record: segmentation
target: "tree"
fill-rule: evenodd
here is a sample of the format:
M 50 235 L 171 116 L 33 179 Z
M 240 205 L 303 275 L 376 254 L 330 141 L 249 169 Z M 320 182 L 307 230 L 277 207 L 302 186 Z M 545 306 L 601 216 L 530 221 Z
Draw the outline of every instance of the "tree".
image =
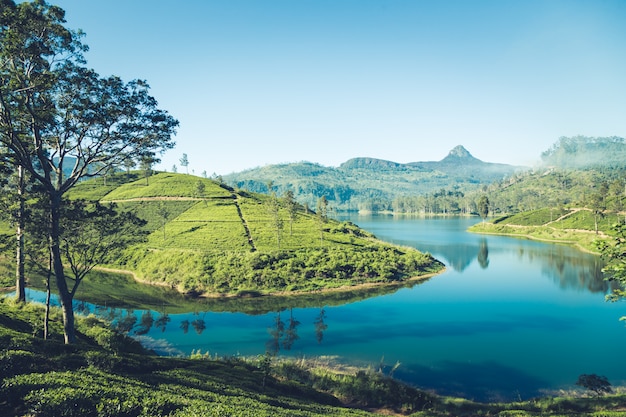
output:
M 294 198 L 294 194 L 292 190 L 287 190 L 284 195 L 283 200 L 284 205 L 287 212 L 288 217 L 290 225 L 290 236 L 293 235 L 293 224 L 296 219 L 297 211 L 298 207 L 297 203 Z
M 50 224 L 48 237 L 55 279 L 63 315 L 65 343 L 75 342 L 74 315 L 72 303 L 73 293 L 68 285 L 62 253 L 63 232 L 61 225 L 64 213 L 64 194 L 84 178 L 100 175 L 114 165 L 122 164 L 127 158 L 136 159 L 154 158 L 157 154 L 173 147 L 172 137 L 179 122 L 158 107 L 156 100 L 149 95 L 149 87 L 145 81 L 137 80 L 126 83 L 116 76 L 102 78 L 95 71 L 84 66 L 83 52 L 88 48 L 81 41 L 82 33 L 72 31 L 64 27 L 64 11 L 41 0 L 16 4 L 11 0 L 0 0 L 2 5 L 0 9 L 0 143 L 34 180 L 42 185 L 48 204 Z
M 205 198 L 206 188 L 205 182 L 199 179 L 196 183 L 196 185 L 195 194 L 197 198 L 203 199 Z
M 273 227 L 276 234 L 277 245 L 277 249 L 280 250 L 281 240 L 282 231 L 284 226 L 284 222 L 280 212 L 280 202 L 277 197 L 275 192 L 272 192 L 270 197 L 267 203 L 267 208 L 269 216 L 270 214 L 271 223 Z
M 608 280 L 616 281 L 620 284 L 619 288 L 613 290 L 612 294 L 608 295 L 607 298 L 610 301 L 617 301 L 626 297 L 626 291 L 622 288 L 626 288 L 626 223 L 621 222 L 613 226 L 613 242 L 602 240 L 598 241 L 597 245 L 606 264 L 603 270 Z M 622 320 L 626 320 L 626 317 L 622 317 Z
M 187 175 L 188 173 L 188 167 L 189 163 L 188 158 L 186 153 L 183 153 L 182 156 L 179 161 L 181 166 L 185 167 L 186 171 Z
M 486 195 L 482 195 L 479 200 L 478 203 L 478 213 L 484 222 L 488 215 L 489 211 L 489 200 L 487 196 Z
M 158 159 L 151 155 L 145 155 L 140 158 L 140 168 L 143 173 L 146 180 L 146 186 L 150 185 L 149 184 L 149 178 L 152 174 L 152 166 L 159 161 Z
M 170 216 L 170 212 L 167 206 L 163 201 L 159 201 L 157 208 L 157 212 L 158 216 L 162 219 L 163 238 L 164 242 L 166 239 L 166 225 L 168 220 Z
M 591 209 L 593 213 L 594 217 L 594 221 L 595 233 L 598 234 L 598 219 L 603 216 L 606 209 L 606 197 L 608 190 L 608 184 L 604 181 L 600 186 L 598 190 L 591 195 L 590 202 Z
M 318 199 L 316 211 L 316 219 L 317 217 L 320 233 L 320 241 L 323 245 L 323 237 L 324 227 L 327 221 L 328 202 L 325 196 Z
M 610 383 L 607 378 L 607 377 L 594 374 L 581 374 L 578 378 L 576 385 L 580 386 L 595 393 L 595 395 L 599 396 L 603 394 L 612 392 L 612 388 Z

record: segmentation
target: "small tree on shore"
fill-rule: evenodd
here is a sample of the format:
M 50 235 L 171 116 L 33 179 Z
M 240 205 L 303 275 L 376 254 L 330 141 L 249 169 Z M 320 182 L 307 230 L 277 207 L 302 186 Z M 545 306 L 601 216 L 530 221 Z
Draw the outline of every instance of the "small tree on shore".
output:
M 594 374 L 581 374 L 578 378 L 576 385 L 580 386 L 588 390 L 593 392 L 597 396 L 598 396 L 612 392 L 612 388 L 610 383 L 607 378 L 607 377 Z
M 477 205 L 478 211 L 480 218 L 481 216 L 483 223 L 488 216 L 489 212 L 489 205 L 490 203 L 488 197 L 484 195 L 480 197 L 480 198 Z

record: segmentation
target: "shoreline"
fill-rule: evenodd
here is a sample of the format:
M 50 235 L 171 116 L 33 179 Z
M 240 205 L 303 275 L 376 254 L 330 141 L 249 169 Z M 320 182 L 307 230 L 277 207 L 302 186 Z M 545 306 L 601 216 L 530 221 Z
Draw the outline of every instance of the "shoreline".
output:
M 261 290 L 241 290 L 237 292 L 229 293 L 216 293 L 202 292 L 189 298 L 202 299 L 241 298 L 285 297 L 295 297 L 313 294 L 318 294 L 339 293 L 372 288 L 396 287 L 400 287 L 407 283 L 423 281 L 444 273 L 447 269 L 442 263 L 442 268 L 436 272 L 432 272 L 407 278 L 400 281 L 384 282 L 366 282 L 354 285 L 344 285 L 337 287 L 318 289 L 307 291 L 303 290 L 289 291 L 264 292 Z M 131 276 L 134 280 L 140 284 L 171 288 L 184 296 L 189 296 L 189 293 L 180 291 L 177 287 L 161 282 L 154 282 L 139 278 L 135 272 L 127 270 L 105 267 L 96 267 L 95 270 L 106 272 L 122 274 Z
M 601 256 L 600 252 L 591 250 L 578 242 L 574 240 L 552 239 L 544 238 L 525 233 L 511 233 L 482 230 L 470 230 L 473 228 L 469 228 L 467 231 L 471 233 L 502 236 L 515 237 L 531 240 L 548 243 L 569 245 L 574 247 L 582 252 L 594 255 Z M 585 231 L 583 232 L 570 229 L 563 229 L 564 231 L 568 231 L 572 233 L 596 233 L 592 231 Z M 520 228 L 520 229 L 529 227 L 530 226 L 512 225 L 506 225 L 509 227 Z M 599 233 L 598 238 L 606 238 L 607 236 Z M 487 223 L 492 226 L 496 226 L 491 223 Z M 479 226 L 476 225 L 472 227 Z

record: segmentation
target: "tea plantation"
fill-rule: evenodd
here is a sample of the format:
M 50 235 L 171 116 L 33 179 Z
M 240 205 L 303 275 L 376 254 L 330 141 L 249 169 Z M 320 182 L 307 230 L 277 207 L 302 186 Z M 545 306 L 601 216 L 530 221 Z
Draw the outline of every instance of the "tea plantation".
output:
M 413 249 L 387 244 L 348 222 L 340 223 L 297 204 L 291 204 L 284 196 L 267 196 L 237 191 L 210 179 L 175 173 L 161 173 L 145 178 L 132 174 L 120 173 L 106 179 L 100 178 L 79 184 L 70 194 L 70 198 L 113 203 L 121 210 L 131 211 L 147 222 L 143 230 L 148 233 L 145 241 L 106 261 L 109 267 L 132 271 L 140 280 L 172 286 L 186 293 L 231 294 L 257 292 L 261 294 L 304 292 L 323 289 L 354 287 L 359 284 L 401 282 L 408 279 L 438 273 L 444 266 L 429 255 Z

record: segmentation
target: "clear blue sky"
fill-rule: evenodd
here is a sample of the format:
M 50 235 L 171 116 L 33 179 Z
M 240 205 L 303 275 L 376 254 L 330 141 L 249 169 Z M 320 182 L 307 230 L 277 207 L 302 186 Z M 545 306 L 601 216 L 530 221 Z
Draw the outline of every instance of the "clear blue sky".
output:
M 527 0 L 461 1 L 431 0 L 187 0 L 179 2 L 159 0 L 49 0 L 65 9 L 68 27 L 86 31 L 88 65 L 103 75 L 118 75 L 127 81 L 138 78 L 147 80 L 159 105 L 180 121 L 175 150 L 166 152 L 160 167 L 169 170 L 187 152 L 190 171 L 224 174 L 273 163 L 309 161 L 333 167 L 353 157 L 364 156 L 403 162 L 441 160 L 455 145 L 463 145 L 476 157 L 484 161 L 531 166 L 560 136 L 626 136 L 626 1 Z

